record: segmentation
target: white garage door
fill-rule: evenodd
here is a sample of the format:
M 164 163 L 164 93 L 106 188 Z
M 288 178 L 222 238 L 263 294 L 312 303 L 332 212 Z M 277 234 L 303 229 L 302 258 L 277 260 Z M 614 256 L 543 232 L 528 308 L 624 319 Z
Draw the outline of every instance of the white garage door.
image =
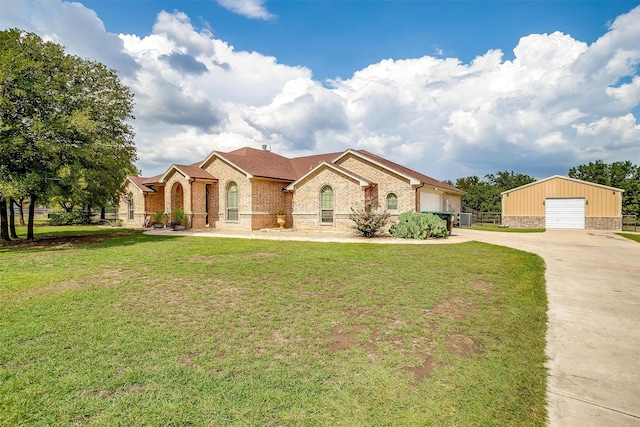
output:
M 424 192 L 420 192 L 420 211 L 441 211 L 440 204 L 440 195 L 432 193 Z
M 585 198 L 567 198 L 565 199 L 559 198 L 557 199 L 545 199 L 546 217 L 545 225 L 547 229 L 585 229 Z

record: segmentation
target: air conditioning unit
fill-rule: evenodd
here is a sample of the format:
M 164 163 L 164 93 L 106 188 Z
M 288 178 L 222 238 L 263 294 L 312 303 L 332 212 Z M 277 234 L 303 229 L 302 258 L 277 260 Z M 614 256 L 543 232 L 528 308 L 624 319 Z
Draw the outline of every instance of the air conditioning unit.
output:
M 462 227 L 471 227 L 472 223 L 472 214 L 470 213 L 458 213 L 457 217 L 458 221 L 457 222 L 457 226 Z

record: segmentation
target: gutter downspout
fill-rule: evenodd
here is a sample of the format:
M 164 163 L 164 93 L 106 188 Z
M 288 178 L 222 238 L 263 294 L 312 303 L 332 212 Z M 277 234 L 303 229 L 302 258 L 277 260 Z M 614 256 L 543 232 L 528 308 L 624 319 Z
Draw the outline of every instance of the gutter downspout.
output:
M 415 212 L 419 212 L 419 198 L 418 193 L 419 195 L 419 189 L 420 189 L 425 186 L 425 183 L 422 183 L 421 185 L 415 188 L 415 195 L 416 193 L 415 202 Z

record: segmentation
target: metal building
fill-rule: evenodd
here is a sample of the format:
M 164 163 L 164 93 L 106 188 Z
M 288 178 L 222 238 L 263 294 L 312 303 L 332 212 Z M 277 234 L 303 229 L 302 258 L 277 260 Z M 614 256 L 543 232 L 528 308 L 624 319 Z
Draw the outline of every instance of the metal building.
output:
M 555 175 L 502 193 L 502 225 L 517 228 L 579 229 L 622 230 L 622 194 L 624 190 L 571 178 L 563 176 Z

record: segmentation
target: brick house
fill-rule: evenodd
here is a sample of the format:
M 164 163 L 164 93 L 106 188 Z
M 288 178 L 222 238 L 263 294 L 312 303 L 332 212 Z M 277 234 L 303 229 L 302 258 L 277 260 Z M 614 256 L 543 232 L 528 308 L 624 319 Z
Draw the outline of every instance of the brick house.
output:
M 391 213 L 393 219 L 405 211 L 443 211 L 460 212 L 462 191 L 453 186 L 427 176 L 363 150 L 348 150 L 341 152 L 294 158 L 287 158 L 271 152 L 264 145 L 262 150 L 245 147 L 231 152 L 213 152 L 203 161 L 189 165 L 172 164 L 164 174 L 148 178 L 131 176 L 127 178 L 125 194 L 119 203 L 119 216 L 126 226 L 140 227 L 148 224 L 156 211 L 165 211 L 165 223 L 169 222 L 175 209 L 183 209 L 187 219 L 187 227 L 196 229 L 211 228 L 230 230 L 255 230 L 276 227 L 276 213 L 282 209 L 286 214 L 286 226 L 302 230 L 349 230 L 354 225 L 349 218 L 351 208 L 361 209 L 368 203 L 377 204 Z

